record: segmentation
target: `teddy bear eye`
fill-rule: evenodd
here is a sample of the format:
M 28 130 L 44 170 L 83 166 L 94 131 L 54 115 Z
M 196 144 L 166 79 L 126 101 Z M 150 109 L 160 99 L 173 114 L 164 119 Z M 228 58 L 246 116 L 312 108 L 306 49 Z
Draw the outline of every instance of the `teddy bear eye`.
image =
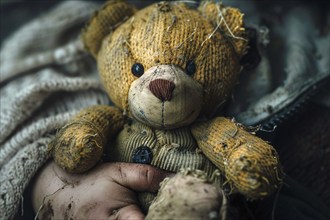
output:
M 142 64 L 140 63 L 135 63 L 134 65 L 133 63 L 131 70 L 134 75 L 138 77 L 142 76 L 144 72 L 144 68 Z
M 196 66 L 194 61 L 192 60 L 191 60 L 187 62 L 186 69 L 186 73 L 191 76 L 192 75 L 196 72 Z

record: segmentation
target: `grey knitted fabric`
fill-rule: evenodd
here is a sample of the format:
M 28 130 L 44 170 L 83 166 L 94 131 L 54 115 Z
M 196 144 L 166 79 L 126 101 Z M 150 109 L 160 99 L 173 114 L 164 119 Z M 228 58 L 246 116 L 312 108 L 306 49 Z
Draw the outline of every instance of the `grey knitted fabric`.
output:
M 79 39 L 79 31 L 94 10 L 98 8 L 97 4 L 84 1 L 66 1 L 41 17 L 28 23 L 7 39 L 1 50 L 0 64 L 1 68 L 0 83 L 0 203 L 0 219 L 12 219 L 19 212 L 23 193 L 33 176 L 48 158 L 47 145 L 58 128 L 62 127 L 77 111 L 90 105 L 103 104 L 109 104 L 109 100 L 100 85 L 97 75 L 95 64 L 91 57 L 84 52 L 82 44 Z

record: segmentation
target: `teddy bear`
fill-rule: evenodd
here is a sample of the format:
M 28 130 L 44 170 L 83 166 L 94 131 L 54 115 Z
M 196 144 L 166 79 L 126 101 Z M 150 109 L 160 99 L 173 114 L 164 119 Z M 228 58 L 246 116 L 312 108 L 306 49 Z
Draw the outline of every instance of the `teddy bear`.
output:
M 228 100 L 242 70 L 241 59 L 248 51 L 248 40 L 243 21 L 243 14 L 236 8 L 226 7 L 221 4 L 210 1 L 203 1 L 198 8 L 191 7 L 182 2 L 159 2 L 140 10 L 124 1 L 115 0 L 106 2 L 92 17 L 83 31 L 82 37 L 85 47 L 96 60 L 101 82 L 115 106 L 92 106 L 80 112 L 65 126 L 57 133 L 50 145 L 50 149 L 57 164 L 68 172 L 81 173 L 88 171 L 100 161 L 105 153 L 110 161 L 116 161 L 147 164 L 184 176 L 189 176 L 191 184 L 198 183 L 200 178 L 230 193 L 239 193 L 248 199 L 262 199 L 274 193 L 282 184 L 283 174 L 277 152 L 270 144 L 255 136 L 252 131 L 231 119 L 214 115 L 216 111 Z M 153 205 L 154 195 L 140 193 L 139 197 L 142 205 L 151 212 L 157 209 L 157 201 L 170 200 L 165 193 L 160 192 Z M 166 190 L 166 184 L 171 181 L 165 180 L 160 190 Z

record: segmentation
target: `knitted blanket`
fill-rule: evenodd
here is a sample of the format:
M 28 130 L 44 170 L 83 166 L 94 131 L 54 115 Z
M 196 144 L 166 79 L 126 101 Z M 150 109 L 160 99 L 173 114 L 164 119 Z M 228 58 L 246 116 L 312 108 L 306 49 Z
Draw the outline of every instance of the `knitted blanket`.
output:
M 0 219 L 8 219 L 13 218 L 19 208 L 24 190 L 34 175 L 48 158 L 47 145 L 52 138 L 56 130 L 64 125 L 72 115 L 81 109 L 91 105 L 102 104 L 109 104 L 109 100 L 100 86 L 94 61 L 83 51 L 83 47 L 78 36 L 82 27 L 89 17 L 92 11 L 98 8 L 97 4 L 84 1 L 65 1 L 46 15 L 27 24 L 10 36 L 1 49 L 1 56 L 0 63 L 1 67 L 0 114 L 0 211 Z

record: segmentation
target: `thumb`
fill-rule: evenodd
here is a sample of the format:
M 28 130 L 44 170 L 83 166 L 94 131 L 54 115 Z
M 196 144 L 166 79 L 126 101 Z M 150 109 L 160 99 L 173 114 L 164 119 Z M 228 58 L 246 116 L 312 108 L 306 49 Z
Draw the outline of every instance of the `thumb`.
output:
M 172 174 L 149 165 L 129 163 L 113 163 L 109 172 L 111 172 L 111 177 L 113 181 L 121 185 L 131 189 L 135 191 L 142 191 L 155 192 L 159 189 L 159 185 L 162 180 L 166 177 L 170 176 Z

